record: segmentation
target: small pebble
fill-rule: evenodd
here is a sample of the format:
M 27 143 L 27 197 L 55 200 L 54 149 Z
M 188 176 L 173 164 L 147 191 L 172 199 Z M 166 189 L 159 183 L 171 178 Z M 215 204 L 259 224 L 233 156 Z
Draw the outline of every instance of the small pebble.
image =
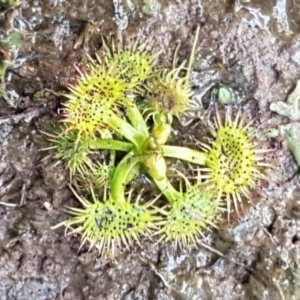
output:
M 233 99 L 232 94 L 230 90 L 224 87 L 220 87 L 218 91 L 217 96 L 219 103 L 224 105 L 229 104 L 233 102 Z
M 210 32 L 210 37 L 213 39 L 217 39 L 219 34 L 218 31 L 214 30 Z

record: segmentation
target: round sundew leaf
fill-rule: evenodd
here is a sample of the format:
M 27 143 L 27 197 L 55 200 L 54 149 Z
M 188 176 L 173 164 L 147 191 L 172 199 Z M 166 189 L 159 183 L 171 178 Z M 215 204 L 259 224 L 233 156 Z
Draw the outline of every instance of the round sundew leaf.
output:
M 52 146 L 42 149 L 43 150 L 52 150 L 54 153 L 52 157 L 60 162 L 63 162 L 70 171 L 71 175 L 73 175 L 77 173 L 81 173 L 84 168 L 93 164 L 89 156 L 92 152 L 89 147 L 88 140 L 85 135 L 79 135 L 78 130 L 69 130 L 64 126 L 60 126 L 53 134 L 45 133 L 49 138 L 49 140 L 52 144 Z
M 164 70 L 155 76 L 145 84 L 145 88 L 148 93 L 146 103 L 145 113 L 154 114 L 162 114 L 168 116 L 179 116 L 189 110 L 193 110 L 197 107 L 191 98 L 193 94 L 191 87 L 190 82 L 188 77 L 180 77 L 179 74 L 183 67 L 181 66 L 171 70 Z
M 112 65 L 109 67 L 101 65 L 94 61 L 91 61 L 87 67 L 87 71 L 83 72 L 79 71 L 80 73 L 76 83 L 69 88 L 70 92 L 66 96 L 68 100 L 64 103 L 63 114 L 63 121 L 69 128 L 76 129 L 81 133 L 84 132 L 92 136 L 96 132 L 100 132 L 107 130 L 107 127 L 103 119 L 105 115 L 113 113 L 117 114 L 121 114 L 120 109 L 125 106 L 126 93 L 131 87 L 131 83 L 126 82 L 116 67 L 116 65 Z
M 70 233 L 79 233 L 82 237 L 82 245 L 88 242 L 91 247 L 96 247 L 102 253 L 110 253 L 114 254 L 116 247 L 123 248 L 128 248 L 135 243 L 139 244 L 142 236 L 148 236 L 153 234 L 153 230 L 157 230 L 157 222 L 161 221 L 160 210 L 156 208 L 153 204 L 155 200 L 149 203 L 143 204 L 138 203 L 140 196 L 135 203 L 131 203 L 131 192 L 127 199 L 123 199 L 119 201 L 115 201 L 110 198 L 107 201 L 101 202 L 96 198 L 91 202 L 77 195 L 77 197 L 84 207 L 82 208 L 69 208 L 69 212 L 73 217 L 53 227 L 65 226 L 70 229 Z
M 84 192 L 89 191 L 92 187 L 95 192 L 102 194 L 104 187 L 108 186 L 109 183 L 112 177 L 113 172 L 116 168 L 114 166 L 108 163 L 104 162 L 98 162 L 82 166 L 81 171 L 75 174 L 73 180 L 74 184 L 78 190 Z
M 151 57 L 149 54 L 141 52 L 136 52 L 136 53 L 129 51 L 124 51 L 112 56 L 108 61 L 109 64 L 113 63 L 117 65 L 120 71 L 125 70 L 124 77 L 128 80 L 133 81 L 139 83 L 145 80 L 151 76 L 153 72 L 153 65 Z
M 166 215 L 165 220 L 160 223 L 162 229 L 157 234 L 161 235 L 160 241 L 171 241 L 175 249 L 190 246 L 197 246 L 197 241 L 201 236 L 203 231 L 210 227 L 217 227 L 221 215 L 223 211 L 221 203 L 216 200 L 216 194 L 215 190 L 209 189 L 203 189 L 198 185 L 194 186 L 189 186 L 186 192 L 181 192 L 176 201 L 172 203 L 170 209 Z
M 130 42 L 124 45 L 119 42 L 111 41 L 110 47 L 104 40 L 102 53 L 108 66 L 115 65 L 119 72 L 123 74 L 124 79 L 134 84 L 135 86 L 140 84 L 147 79 L 153 75 L 156 62 L 159 52 L 153 53 L 146 50 L 148 44 L 140 42 L 137 40 L 134 42 Z
M 257 180 L 265 178 L 260 169 L 267 164 L 264 163 L 264 153 L 269 151 L 260 149 L 254 141 L 252 129 L 246 124 L 244 125 L 243 117 L 239 113 L 232 122 L 231 116 L 227 113 L 225 122 L 222 123 L 218 114 L 215 122 L 217 126 L 213 130 L 214 139 L 211 145 L 207 147 L 207 161 L 206 165 L 209 169 L 208 174 L 208 181 L 218 190 L 218 198 L 223 197 L 227 199 L 228 214 L 230 214 L 230 209 L 232 202 L 238 214 L 243 195 L 250 199 L 250 190 L 255 188 Z

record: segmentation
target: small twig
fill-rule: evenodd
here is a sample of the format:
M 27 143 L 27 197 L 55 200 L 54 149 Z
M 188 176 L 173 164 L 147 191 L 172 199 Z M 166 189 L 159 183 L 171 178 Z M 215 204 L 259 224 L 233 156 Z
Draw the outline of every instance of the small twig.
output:
M 242 263 L 241 263 L 230 258 L 224 255 L 223 253 L 207 244 L 204 242 L 200 241 L 199 244 L 204 248 L 210 251 L 227 260 L 233 263 L 243 267 L 247 269 L 248 271 L 253 272 L 253 270 L 248 267 Z
M 282 299 L 283 300 L 285 300 L 285 298 L 282 290 L 277 280 L 274 280 L 274 283 L 277 288 L 279 291 L 280 295 Z
M 138 296 L 136 296 L 136 293 L 138 288 L 141 283 L 142 278 L 145 273 L 145 269 L 143 268 L 139 275 L 138 280 L 136 286 L 135 290 L 134 288 L 133 296 L 134 300 L 136 298 L 138 298 Z
M 10 100 L 3 86 L 3 84 L 1 84 L 0 87 L 0 94 L 7 103 L 10 106 L 15 108 L 15 107 L 14 103 Z
M 24 184 L 22 185 L 21 196 L 20 202 L 19 204 L 6 202 L 5 201 L 1 201 L 0 204 L 8 207 L 19 207 L 23 206 L 26 202 L 26 185 Z M 16 197 L 18 195 L 19 197 L 20 192 L 17 192 L 15 193 L 3 196 L 2 199 L 3 200 L 5 199 L 7 201 L 12 198 Z M 15 181 L 16 180 L 12 181 L 15 182 Z
M 22 188 L 21 195 L 20 206 L 24 205 L 26 202 L 26 185 L 24 184 L 23 183 Z
M 196 47 L 199 37 L 200 27 L 200 26 L 199 24 L 196 29 L 196 34 L 195 32 L 194 40 L 192 48 L 188 62 L 187 71 L 187 76 L 189 76 L 191 69 L 191 68 L 194 58 Z
M 34 107 L 36 108 L 32 108 L 28 109 L 22 113 L 12 115 L 5 117 L 1 117 L 0 120 L 0 126 L 1 124 L 12 123 L 17 123 L 24 119 L 26 121 L 24 122 L 29 122 L 34 118 L 48 111 L 48 108 L 46 107 Z
M 10 191 L 17 185 L 19 181 L 19 177 L 18 176 L 14 176 L 16 177 L 12 179 L 11 182 L 1 187 L 0 188 L 0 195 L 1 197 L 9 193 L 9 191 Z
M 168 282 L 161 273 L 159 273 L 157 269 L 153 263 L 152 263 L 148 260 L 139 255 L 140 256 L 138 256 L 141 261 L 150 266 L 151 270 L 160 278 L 165 286 L 166 287 L 170 290 L 172 290 L 176 291 Z
M 229 261 L 244 268 L 248 271 L 255 277 L 258 279 L 259 278 L 264 285 L 267 286 L 267 283 L 264 278 L 262 278 L 261 274 L 259 274 L 253 270 L 253 269 L 249 267 L 244 264 L 237 261 L 228 257 L 221 252 L 215 249 L 209 245 L 203 242 L 199 242 L 200 245 L 206 249 Z
M 275 241 L 271 233 L 269 232 L 268 231 L 266 228 L 262 227 L 260 228 L 263 232 L 270 240 L 274 245 L 278 246 L 278 242 Z
M 16 207 L 20 205 L 18 204 L 10 203 L 2 202 L 0 200 L 0 205 L 1 205 L 9 207 Z

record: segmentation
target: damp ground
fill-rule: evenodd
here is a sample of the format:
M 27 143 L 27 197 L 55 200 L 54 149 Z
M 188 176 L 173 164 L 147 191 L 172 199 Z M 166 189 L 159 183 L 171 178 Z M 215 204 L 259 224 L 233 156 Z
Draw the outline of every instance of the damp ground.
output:
M 12 50 L 14 56 L 5 76 L 5 90 L 13 108 L 0 98 L 0 273 L 0 299 L 65 300 L 110 300 L 114 299 L 185 300 L 300 299 L 300 220 L 299 209 L 300 202 L 298 167 L 285 139 L 285 128 L 296 125 L 300 117 L 293 118 L 278 108 L 276 112 L 270 110 L 270 104 L 286 100 L 294 89 L 300 74 L 300 4 L 291 0 L 269 1 L 203 1 L 134 0 L 130 1 L 25 0 L 13 9 L 2 7 L 0 17 L 0 34 L 2 43 L 13 31 L 17 40 Z M 63 210 L 65 206 L 79 206 L 68 187 L 69 178 L 62 165 L 53 166 L 53 159 L 45 158 L 49 153 L 39 150 L 50 145 L 41 131 L 48 131 L 56 120 L 62 97 L 50 91 L 62 92 L 76 74 L 73 63 L 86 63 L 86 54 L 93 55 L 101 46 L 100 35 L 112 35 L 126 39 L 133 37 L 146 38 L 155 49 L 164 51 L 164 61 L 171 61 L 176 44 L 181 41 L 178 57 L 182 61 L 188 57 L 197 24 L 200 25 L 200 37 L 197 45 L 192 75 L 194 98 L 199 104 L 199 113 L 203 116 L 216 101 L 216 91 L 223 86 L 232 93 L 233 107 L 240 107 L 252 117 L 269 146 L 275 149 L 272 161 L 273 168 L 268 171 L 269 181 L 261 185 L 254 199 L 256 204 L 248 209 L 240 219 L 233 219 L 229 225 L 223 224 L 220 229 L 205 233 L 204 242 L 214 248 L 216 253 L 202 247 L 191 250 L 183 249 L 174 253 L 169 244 L 156 246 L 148 241 L 142 241 L 143 250 L 137 247 L 131 253 L 123 252 L 118 255 L 117 264 L 100 257 L 96 251 L 88 251 L 87 247 L 80 248 L 79 236 L 65 236 L 63 229 L 53 230 L 49 228 L 68 217 Z M 191 116 L 177 126 L 172 137 L 175 142 L 191 145 L 194 140 L 201 138 L 200 121 Z M 292 111 L 297 113 L 297 96 Z

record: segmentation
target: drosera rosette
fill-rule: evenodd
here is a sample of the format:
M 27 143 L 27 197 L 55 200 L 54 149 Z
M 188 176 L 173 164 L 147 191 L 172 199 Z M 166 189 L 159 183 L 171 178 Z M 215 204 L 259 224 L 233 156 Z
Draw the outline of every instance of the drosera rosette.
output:
M 221 220 L 224 210 L 222 201 L 216 201 L 216 191 L 205 184 L 199 179 L 193 184 L 182 174 L 179 175 L 185 180 L 183 185 L 181 181 L 179 191 L 175 189 L 170 181 L 166 178 L 160 181 L 155 181 L 158 187 L 169 202 L 169 210 L 165 213 L 164 220 L 159 223 L 161 229 L 154 234 L 160 236 L 157 243 L 170 241 L 174 249 L 186 247 L 196 247 L 202 242 L 198 241 L 209 228 L 218 228 L 218 224 Z
M 213 137 L 211 144 L 205 144 L 201 143 L 202 147 L 206 153 L 206 167 L 201 170 L 206 172 L 205 178 L 208 184 L 212 185 L 218 192 L 217 201 L 220 201 L 221 198 L 225 198 L 227 203 L 228 219 L 229 221 L 232 205 L 239 216 L 239 210 L 243 209 L 242 198 L 246 197 L 252 204 L 251 194 L 251 190 L 256 188 L 258 181 L 267 179 L 263 172 L 263 167 L 272 167 L 267 163 L 265 154 L 273 150 L 261 148 L 259 143 L 255 137 L 255 128 L 252 128 L 251 123 L 245 123 L 245 117 L 240 109 L 235 117 L 226 110 L 223 121 L 219 112 L 220 111 L 216 110 L 216 116 L 214 120 L 214 124 L 210 123 L 210 129 Z

